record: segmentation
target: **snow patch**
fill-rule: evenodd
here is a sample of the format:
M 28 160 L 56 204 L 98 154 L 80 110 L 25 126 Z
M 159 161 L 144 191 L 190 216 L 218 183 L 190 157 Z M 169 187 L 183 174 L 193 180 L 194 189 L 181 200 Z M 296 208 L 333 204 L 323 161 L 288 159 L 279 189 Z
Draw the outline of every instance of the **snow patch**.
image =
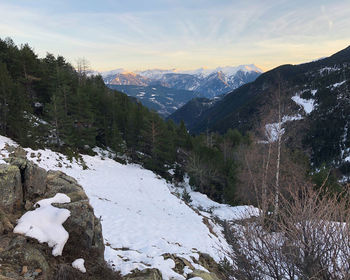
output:
M 49 247 L 53 247 L 52 254 L 55 256 L 62 255 L 63 248 L 69 238 L 69 234 L 64 228 L 62 224 L 67 220 L 70 215 L 70 211 L 66 209 L 62 209 L 54 207 L 50 204 L 55 203 L 69 203 L 70 199 L 66 194 L 58 193 L 52 198 L 41 200 L 34 205 L 40 207 L 34 210 L 26 212 L 18 221 L 17 225 L 14 229 L 14 233 L 18 233 L 30 237 L 37 239 L 41 243 L 47 242 Z
M 86 273 L 86 269 L 84 265 L 85 260 L 82 258 L 78 258 L 80 259 L 76 259 L 72 264 L 72 267 L 79 270 L 83 273 Z
M 345 79 L 344 81 L 337 83 L 334 84 L 329 87 L 336 88 L 342 85 L 347 81 Z
M 221 204 L 211 200 L 204 194 L 198 192 L 192 191 L 188 186 L 187 190 L 190 195 L 192 200 L 191 205 L 199 210 L 207 212 L 221 220 L 231 221 L 234 220 L 240 220 L 250 218 L 254 216 L 259 216 L 260 212 L 258 208 L 251 206 L 232 206 L 225 204 Z
M 283 128 L 283 124 L 290 121 L 300 120 L 304 118 L 299 114 L 294 116 L 289 116 L 287 115 L 282 118 L 280 126 L 278 122 L 276 123 L 266 124 L 265 127 L 265 133 L 269 143 L 278 141 L 278 138 L 280 134 L 282 136 L 285 132 L 285 128 Z
M 315 105 L 314 104 L 315 100 L 311 99 L 305 99 L 301 98 L 298 94 L 291 98 L 294 102 L 303 108 L 306 114 L 310 114 L 314 109 Z
M 8 138 L 0 135 L 0 164 L 7 164 L 3 159 L 3 158 L 7 158 L 9 156 L 9 152 L 5 149 L 6 144 L 13 146 L 18 146 L 15 142 Z

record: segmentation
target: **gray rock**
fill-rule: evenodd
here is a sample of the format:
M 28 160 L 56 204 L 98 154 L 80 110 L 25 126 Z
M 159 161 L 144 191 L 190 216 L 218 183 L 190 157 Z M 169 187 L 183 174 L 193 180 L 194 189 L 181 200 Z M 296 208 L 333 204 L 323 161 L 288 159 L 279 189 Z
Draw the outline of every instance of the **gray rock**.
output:
M 83 189 L 77 182 L 74 178 L 68 176 L 62 172 L 60 171 L 48 171 L 47 173 L 46 186 L 46 191 L 45 196 L 50 197 L 54 196 L 57 193 L 65 193 L 65 194 L 83 191 Z
M 24 185 L 26 192 L 26 197 L 31 198 L 32 198 L 44 195 L 46 190 L 47 173 L 45 169 L 41 168 L 30 162 L 28 162 L 25 169 L 24 174 Z
M 22 208 L 23 200 L 23 196 L 21 180 L 21 176 L 19 168 L 16 166 L 10 165 L 0 164 L 0 207 L 6 211 L 12 213 L 16 210 L 20 210 Z
M 123 277 L 123 279 L 128 280 L 162 280 L 162 276 L 158 269 L 147 269 L 140 271 L 136 271 Z
M 100 260 L 98 261 L 103 261 L 104 250 L 104 246 L 102 232 L 102 228 L 99 220 L 95 216 L 92 207 L 87 200 L 83 200 L 60 205 L 56 205 L 54 206 L 67 209 L 71 212 L 70 216 L 64 224 L 65 229 L 68 231 L 70 237 L 64 249 L 63 254 L 69 254 L 78 258 L 80 253 L 80 255 L 85 253 L 82 251 L 84 251 L 94 255 Z
M 209 273 L 204 271 L 198 270 L 194 270 L 192 273 L 187 276 L 187 279 L 190 279 L 195 277 L 199 277 L 203 279 L 204 280 L 221 280 L 213 273 Z

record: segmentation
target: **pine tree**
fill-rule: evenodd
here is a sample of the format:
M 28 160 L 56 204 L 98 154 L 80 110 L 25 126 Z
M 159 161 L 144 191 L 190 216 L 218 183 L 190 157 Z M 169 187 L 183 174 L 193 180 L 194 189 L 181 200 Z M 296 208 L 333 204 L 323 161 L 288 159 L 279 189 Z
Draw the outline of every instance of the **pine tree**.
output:
M 13 86 L 11 78 L 8 73 L 7 68 L 5 63 L 0 63 L 0 130 L 2 134 L 7 135 L 8 118 L 9 112 L 9 106 L 8 102 L 11 95 L 11 90 Z

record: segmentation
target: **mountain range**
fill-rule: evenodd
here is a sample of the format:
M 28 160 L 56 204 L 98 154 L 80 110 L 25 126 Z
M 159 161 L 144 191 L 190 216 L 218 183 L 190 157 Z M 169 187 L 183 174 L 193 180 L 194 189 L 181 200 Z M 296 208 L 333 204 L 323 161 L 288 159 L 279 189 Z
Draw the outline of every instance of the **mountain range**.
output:
M 146 106 L 157 111 L 159 113 L 164 116 L 171 114 L 193 98 L 198 97 L 202 97 L 211 99 L 225 94 L 247 83 L 254 81 L 263 71 L 255 65 L 247 65 L 220 67 L 213 69 L 208 69 L 200 68 L 195 70 L 181 71 L 175 69 L 167 70 L 162 70 L 158 69 L 130 72 L 123 69 L 118 69 L 100 73 L 104 81 L 110 88 L 119 90 L 129 95 L 137 98 Z M 151 91 L 155 88 L 156 92 Z
M 237 129 L 243 132 L 253 131 L 258 134 L 264 127 L 269 128 L 278 122 L 277 109 L 280 102 L 282 115 L 283 137 L 288 146 L 304 150 L 310 157 L 313 164 L 318 167 L 326 164 L 338 167 L 341 173 L 350 176 L 350 46 L 329 57 L 298 65 L 283 65 L 262 74 L 253 82 L 246 84 L 227 94 L 220 100 L 216 102 L 211 102 L 207 100 L 198 98 L 189 102 L 168 117 L 176 122 L 183 120 L 191 132 L 196 134 L 207 131 L 224 133 L 229 129 Z M 263 139 L 267 135 L 258 135 Z

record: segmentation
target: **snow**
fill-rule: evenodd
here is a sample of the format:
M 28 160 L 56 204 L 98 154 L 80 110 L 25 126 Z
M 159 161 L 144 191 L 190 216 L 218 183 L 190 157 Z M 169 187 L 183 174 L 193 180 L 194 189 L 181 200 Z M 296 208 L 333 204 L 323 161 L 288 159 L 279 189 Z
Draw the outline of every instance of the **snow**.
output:
M 344 81 L 337 83 L 334 84 L 329 87 L 335 88 L 338 87 L 342 85 L 347 81 L 345 79 Z
M 171 279 L 186 279 L 190 271 L 188 267 L 181 276 L 174 271 L 175 264 L 172 259 L 165 259 L 163 255 L 169 253 L 185 259 L 196 269 L 207 270 L 195 262 L 199 257 L 199 252 L 209 254 L 217 263 L 231 250 L 223 235 L 221 226 L 215 222 L 213 218 L 217 217 L 223 220 L 230 220 L 250 217 L 258 214 L 258 210 L 251 206 L 232 207 L 214 202 L 204 195 L 190 190 L 188 183 L 186 186 L 193 200 L 191 207 L 187 205 L 173 193 L 177 188 L 152 172 L 134 164 L 123 165 L 107 157 L 110 152 L 95 149 L 99 154 L 95 156 L 81 155 L 88 169 L 83 170 L 81 161 L 68 161 L 65 156 L 47 149 L 39 150 L 26 149 L 28 156 L 33 153 L 34 157 L 28 158 L 47 170 L 60 170 L 73 177 L 82 185 L 96 214 L 101 220 L 105 245 L 105 258 L 114 268 L 125 275 L 136 269 L 156 268 L 160 270 L 164 280 Z M 54 211 L 58 210 L 51 205 L 52 200 L 41 200 L 39 209 L 34 210 L 48 213 L 44 209 Z M 0 147 L 4 146 L 4 142 L 11 140 L 1 136 L 0 141 Z M 34 222 L 39 222 L 37 218 L 33 218 Z
M 279 135 L 283 135 L 285 132 L 285 128 L 283 128 L 283 126 L 286 122 L 298 120 L 304 119 L 303 118 L 300 114 L 293 116 L 287 116 L 289 115 L 283 116 L 281 123 L 281 125 L 280 127 L 278 122 L 276 123 L 266 124 L 265 127 L 265 133 L 268 140 L 268 142 L 276 142 L 278 139 Z
M 310 114 L 314 109 L 315 105 L 314 104 L 315 100 L 311 99 L 305 99 L 301 98 L 298 94 L 291 98 L 294 102 L 303 108 L 306 114 Z
M 141 71 L 133 71 L 135 73 L 150 79 L 161 79 L 164 75 L 169 74 L 186 74 L 198 76 L 203 78 L 208 76 L 214 73 L 221 72 L 228 76 L 234 76 L 238 71 L 249 72 L 256 72 L 263 73 L 262 69 L 253 64 L 246 64 L 248 65 L 228 66 L 213 68 L 200 68 L 192 70 L 167 69 L 152 69 Z M 111 75 L 121 73 L 127 71 L 123 69 L 117 69 L 110 71 L 106 72 L 102 72 L 101 75 L 105 78 Z
M 338 67 L 334 67 L 336 66 L 332 67 L 325 67 L 320 69 L 319 71 L 322 76 L 323 72 L 326 72 L 327 75 L 328 73 L 337 71 L 342 70 Z
M 7 158 L 9 156 L 9 152 L 5 149 L 4 150 L 6 142 L 8 145 L 17 146 L 17 144 L 15 142 L 8 138 L 0 135 L 0 164 L 6 164 L 6 163 L 3 159 L 3 158 Z
M 279 124 L 280 123 L 273 123 L 269 124 L 266 124 L 265 126 L 265 130 L 266 136 L 268 140 L 268 142 L 276 142 L 278 139 L 279 135 L 283 135 L 285 133 L 285 129 L 282 127 L 282 123 L 280 127 Z
M 251 206 L 237 206 L 233 207 L 229 205 L 225 204 L 221 204 L 213 201 L 207 197 L 207 195 L 197 192 L 191 190 L 187 184 L 187 190 L 190 195 L 192 200 L 191 205 L 197 209 L 205 212 L 209 212 L 213 216 L 219 218 L 220 220 L 224 220 L 228 221 L 245 219 L 249 218 L 253 216 L 259 216 L 259 209 L 255 207 Z M 188 177 L 186 180 L 188 181 Z
M 218 67 L 214 69 L 203 68 L 195 69 L 196 70 L 177 71 L 177 73 L 188 74 L 195 75 L 203 77 L 207 77 L 212 74 L 214 73 L 221 72 L 227 76 L 234 76 L 238 71 L 249 72 L 257 72 L 261 73 L 263 72 L 260 68 L 253 64 L 252 64 L 247 65 L 231 66 Z
M 117 69 L 103 72 L 99 72 L 103 78 L 107 77 L 111 75 L 114 75 L 122 73 L 126 71 L 124 68 L 119 68 Z
M 27 212 L 18 220 L 17 225 L 14 229 L 14 233 L 18 233 L 30 237 L 37 239 L 41 243 L 48 242 L 49 247 L 53 247 L 52 254 L 55 256 L 62 255 L 63 248 L 69 238 L 69 234 L 64 228 L 62 224 L 67 220 L 70 215 L 70 211 L 66 209 L 62 209 L 54 207 L 50 204 L 55 203 L 69 203 L 70 199 L 67 195 L 58 193 L 52 198 L 41 200 L 34 205 L 40 208 Z
M 85 260 L 82 258 L 78 258 L 80 259 L 76 259 L 72 264 L 72 267 L 77 269 L 81 271 L 82 273 L 86 273 L 86 269 L 84 265 Z
M 65 156 L 47 149 L 35 151 L 27 148 L 28 156 L 34 152 L 34 158 L 30 157 L 35 163 L 47 170 L 60 170 L 73 177 L 82 185 L 89 198 L 97 217 L 100 217 L 105 241 L 105 259 L 117 270 L 125 275 L 136 269 L 156 268 L 160 270 L 164 280 L 171 279 L 186 279 L 186 274 L 180 275 L 173 270 L 175 264 L 172 259 L 165 259 L 163 255 L 169 253 L 188 260 L 196 269 L 207 270 L 195 262 L 199 257 L 199 252 L 210 254 L 218 262 L 231 250 L 222 233 L 222 227 L 213 221 L 209 213 L 200 212 L 193 209 L 171 192 L 175 186 L 168 183 L 152 172 L 134 164 L 123 165 L 107 157 L 102 158 L 102 154 L 94 156 L 81 155 L 88 169 L 84 170 L 81 162 L 67 160 Z M 56 234 L 58 229 L 54 230 L 54 221 L 50 220 L 53 224 L 49 233 L 55 232 L 55 237 L 62 237 L 62 224 L 69 216 L 68 212 L 58 212 L 68 210 L 55 208 L 51 204 L 56 198 L 49 200 L 43 200 L 39 202 L 40 208 L 26 213 L 20 220 L 25 221 L 26 229 L 21 221 L 15 230 L 31 234 L 29 229 L 31 225 L 47 227 L 50 214 L 56 214 L 61 222 L 60 235 Z M 221 207 L 207 198 L 199 196 L 193 200 L 200 207 L 200 200 L 207 204 L 202 207 L 215 206 L 215 215 L 225 218 L 234 217 L 236 211 L 232 210 L 226 205 Z M 46 231 L 42 236 L 35 234 L 40 242 L 47 242 L 53 247 L 53 241 L 44 239 L 47 235 Z M 59 255 L 68 236 L 53 250 L 55 255 Z M 11 141 L 3 136 L 0 140 L 0 147 L 4 145 L 3 141 Z M 195 197 L 196 193 L 191 191 L 191 196 Z M 204 223 L 203 218 L 207 218 L 208 222 Z

